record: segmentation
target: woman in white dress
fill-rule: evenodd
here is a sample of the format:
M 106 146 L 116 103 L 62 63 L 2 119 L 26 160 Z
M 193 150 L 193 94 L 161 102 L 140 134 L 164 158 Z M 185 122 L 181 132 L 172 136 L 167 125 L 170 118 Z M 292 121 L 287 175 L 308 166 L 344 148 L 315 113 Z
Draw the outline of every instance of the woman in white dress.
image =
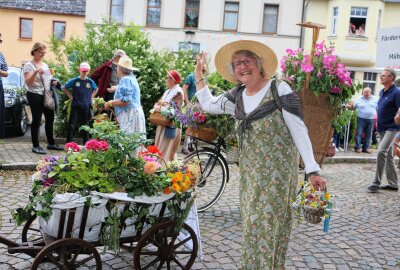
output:
M 163 156 L 166 161 L 171 161 L 177 158 L 177 151 L 180 144 L 181 138 L 181 129 L 179 128 L 172 129 L 168 127 L 158 126 L 156 130 L 155 144 L 160 150 L 162 152 Z M 183 102 L 183 91 L 179 84 L 181 81 L 181 76 L 177 70 L 171 70 L 167 71 L 166 84 L 168 88 L 164 93 L 160 100 L 156 103 L 161 106 L 164 106 L 173 102 L 178 106 L 181 106 Z

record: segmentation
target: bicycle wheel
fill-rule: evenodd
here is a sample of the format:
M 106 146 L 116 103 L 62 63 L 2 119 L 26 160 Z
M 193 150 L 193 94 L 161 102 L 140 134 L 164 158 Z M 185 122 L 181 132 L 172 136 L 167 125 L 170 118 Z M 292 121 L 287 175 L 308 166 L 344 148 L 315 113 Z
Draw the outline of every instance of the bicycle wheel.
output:
M 206 210 L 215 204 L 221 196 L 225 188 L 227 181 L 228 173 L 228 169 L 225 165 L 223 160 L 223 156 L 217 155 L 209 150 L 204 149 L 191 153 L 185 158 L 189 161 L 198 158 L 200 161 L 200 167 L 202 175 L 196 184 L 196 204 L 198 212 L 202 212 Z

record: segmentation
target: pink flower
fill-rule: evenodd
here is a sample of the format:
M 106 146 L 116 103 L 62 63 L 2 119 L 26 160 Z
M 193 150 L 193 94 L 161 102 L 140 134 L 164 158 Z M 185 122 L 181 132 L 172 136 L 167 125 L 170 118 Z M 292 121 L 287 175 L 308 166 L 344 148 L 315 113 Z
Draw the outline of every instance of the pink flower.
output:
M 336 87 L 333 87 L 330 89 L 330 93 L 334 94 L 338 94 L 342 91 L 341 90 L 339 87 L 335 86 Z
M 80 148 L 77 143 L 73 142 L 72 142 L 65 144 L 65 148 L 68 150 L 72 150 L 74 152 L 80 152 Z
M 280 66 L 282 70 L 282 72 L 285 72 L 286 68 L 286 63 L 285 62 L 286 60 L 284 56 L 280 61 Z
M 146 162 L 144 166 L 144 173 L 147 174 L 154 174 L 158 168 L 162 167 L 161 166 L 158 162 L 152 161 L 148 162 Z
M 318 70 L 317 77 L 322 77 L 323 74 L 322 73 L 320 70 Z
M 310 72 L 315 68 L 310 64 L 301 64 L 301 68 L 304 72 L 308 73 Z
M 324 45 L 325 41 L 320 42 L 322 43 L 316 43 L 315 47 L 317 50 L 321 50 L 322 51 L 323 50 L 325 46 Z
M 152 161 L 156 161 L 157 159 L 157 157 L 154 157 L 145 155 L 144 157 L 143 155 L 143 158 L 144 160 L 149 162 Z
M 107 151 L 108 149 L 108 143 L 105 141 L 100 141 L 93 139 L 86 142 L 85 147 L 87 150 L 100 151 Z

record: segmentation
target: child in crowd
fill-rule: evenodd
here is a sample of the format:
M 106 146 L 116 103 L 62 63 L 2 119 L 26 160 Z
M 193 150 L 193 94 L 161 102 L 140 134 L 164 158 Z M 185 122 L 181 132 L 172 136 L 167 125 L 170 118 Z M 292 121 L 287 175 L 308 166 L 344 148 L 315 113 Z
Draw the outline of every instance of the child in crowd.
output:
M 92 98 L 96 95 L 97 91 L 97 86 L 92 79 L 88 78 L 88 75 L 90 71 L 90 66 L 87 62 L 82 62 L 78 69 L 80 76 L 70 79 L 63 87 L 63 89 L 68 98 L 72 100 L 69 124 L 67 134 L 66 143 L 71 142 L 73 138 L 73 134 L 78 122 L 78 127 L 85 125 L 89 125 L 91 117 L 90 106 L 91 106 Z M 89 138 L 89 134 L 85 131 L 81 131 L 82 136 L 83 140 L 83 145 L 87 142 Z

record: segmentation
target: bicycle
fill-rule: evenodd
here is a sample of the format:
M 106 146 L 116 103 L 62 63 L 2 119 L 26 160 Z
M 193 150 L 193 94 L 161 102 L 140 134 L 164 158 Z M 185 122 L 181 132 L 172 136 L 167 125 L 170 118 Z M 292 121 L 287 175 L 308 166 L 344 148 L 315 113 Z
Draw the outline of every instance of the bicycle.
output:
M 197 196 L 196 197 L 197 212 L 203 212 L 213 206 L 219 199 L 223 193 L 227 183 L 229 182 L 229 169 L 228 164 L 225 158 L 221 153 L 224 152 L 225 142 L 223 137 L 219 137 L 216 143 L 211 142 L 207 142 L 208 144 L 213 145 L 213 147 L 203 146 L 198 150 L 198 143 L 199 139 L 191 136 L 192 144 L 194 145 L 195 151 L 187 155 L 184 159 L 189 160 L 196 158 L 200 160 L 200 166 L 201 176 L 196 185 Z

